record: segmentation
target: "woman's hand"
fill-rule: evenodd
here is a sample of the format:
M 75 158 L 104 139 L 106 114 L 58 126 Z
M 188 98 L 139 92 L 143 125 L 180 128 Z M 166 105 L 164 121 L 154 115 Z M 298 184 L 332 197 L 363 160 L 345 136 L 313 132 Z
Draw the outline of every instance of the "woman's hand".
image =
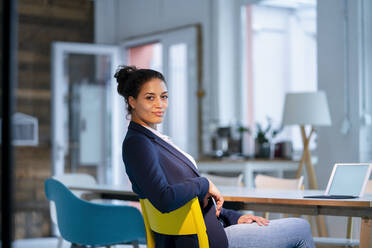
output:
M 260 226 L 265 225 L 263 226 L 267 226 L 268 225 L 270 221 L 269 220 L 259 216 L 255 216 L 250 214 L 245 214 L 247 215 L 242 215 L 238 220 L 238 224 L 242 224 L 245 223 L 250 224 L 254 222 L 255 222 Z
M 211 197 L 215 200 L 216 204 L 216 216 L 218 217 L 222 209 L 223 204 L 224 202 L 224 200 L 216 186 L 208 179 L 209 183 L 209 190 L 204 199 L 204 207 L 206 207 L 208 203 L 208 198 Z

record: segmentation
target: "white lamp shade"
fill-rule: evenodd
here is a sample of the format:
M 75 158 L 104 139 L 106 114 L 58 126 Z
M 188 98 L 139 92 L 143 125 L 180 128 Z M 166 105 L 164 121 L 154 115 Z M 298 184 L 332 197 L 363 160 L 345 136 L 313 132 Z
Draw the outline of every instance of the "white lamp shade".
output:
M 331 120 L 327 100 L 326 95 L 322 90 L 317 92 L 290 93 L 286 94 L 282 123 L 284 125 L 305 125 L 326 126 L 331 125 Z

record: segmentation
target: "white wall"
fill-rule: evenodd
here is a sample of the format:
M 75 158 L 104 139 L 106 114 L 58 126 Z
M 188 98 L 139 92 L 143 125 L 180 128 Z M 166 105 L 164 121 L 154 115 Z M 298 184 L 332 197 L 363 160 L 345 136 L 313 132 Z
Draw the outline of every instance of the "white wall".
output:
M 344 54 L 344 1 L 334 0 L 318 1 L 317 10 L 318 61 L 318 89 L 326 91 L 332 120 L 332 127 L 318 128 L 317 151 L 319 161 L 316 167 L 316 172 L 318 180 L 319 188 L 325 188 L 332 169 L 333 164 L 337 162 L 359 162 L 359 82 L 360 80 L 358 72 L 359 68 L 358 47 L 359 34 L 358 33 L 358 3 L 361 1 L 348 1 L 348 8 L 347 12 L 349 19 L 347 39 L 348 39 L 349 54 Z M 340 217 L 327 217 L 329 231 L 331 235 L 336 236 L 345 237 L 346 229 L 345 219 Z M 347 134 L 342 134 L 340 130 L 345 117 L 344 97 L 344 84 L 345 80 L 349 80 L 349 86 L 346 90 L 346 93 L 349 98 L 349 107 L 351 127 Z M 345 61 L 347 65 L 347 70 L 345 74 L 344 65 Z M 344 77 L 348 75 L 348 79 Z
M 213 20 L 214 26 L 213 34 L 215 45 L 213 52 L 212 50 L 213 56 L 215 73 L 213 75 L 213 81 L 217 87 L 218 92 L 215 100 L 218 100 L 215 105 L 217 110 L 217 119 L 220 125 L 227 125 L 232 124 L 231 122 L 237 121 L 239 117 L 238 113 L 239 109 L 239 103 L 235 101 L 239 99 L 237 90 L 240 86 L 239 77 L 238 77 L 240 70 L 239 61 L 239 45 L 240 29 L 238 29 L 239 19 L 235 17 L 240 16 L 239 4 L 238 6 L 235 1 L 218 0 L 213 2 L 214 6 Z
M 343 1 L 336 0 L 318 1 L 318 12 L 318 88 L 325 91 L 327 95 L 332 121 L 332 127 L 319 128 L 318 143 L 318 148 L 317 150 L 320 162 L 316 169 L 318 175 L 320 188 L 325 188 L 333 163 L 341 161 L 346 162 L 359 161 L 359 156 L 358 134 L 359 130 L 359 99 L 358 95 L 359 85 L 357 48 L 358 44 L 358 38 L 356 22 L 356 5 L 357 1 L 349 1 L 350 6 L 349 11 L 349 54 L 348 71 L 349 77 L 345 78 L 344 64 L 346 57 L 344 53 L 343 3 Z M 351 127 L 348 133 L 344 136 L 340 131 L 345 117 L 344 112 L 345 112 L 344 103 L 345 99 L 344 92 L 344 84 L 345 80 L 349 80 L 349 85 L 347 94 L 350 100 L 349 110 L 350 114 Z
M 95 41 L 97 43 L 118 45 L 118 33 L 117 31 L 119 24 L 117 20 L 117 16 L 119 15 L 118 0 L 108 0 L 102 1 L 96 0 L 94 9 L 95 13 L 95 19 L 94 17 L 95 24 L 94 29 Z
M 361 39 L 361 43 L 362 51 L 360 55 L 362 61 L 364 61 L 361 67 L 362 71 L 361 76 L 361 85 L 360 89 L 361 95 L 360 101 L 361 107 L 361 117 L 360 144 L 360 160 L 364 162 L 372 162 L 372 94 L 372 1 L 368 0 L 363 0 L 361 3 L 362 17 L 364 17 L 361 21 L 360 26 L 364 27 Z

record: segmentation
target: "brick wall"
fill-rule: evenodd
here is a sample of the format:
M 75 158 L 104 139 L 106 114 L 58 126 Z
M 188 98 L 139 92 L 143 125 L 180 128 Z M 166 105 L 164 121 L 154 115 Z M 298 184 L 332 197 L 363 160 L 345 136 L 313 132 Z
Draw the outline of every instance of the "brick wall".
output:
M 24 113 L 38 118 L 39 124 L 39 145 L 35 147 L 16 147 L 15 152 L 15 227 L 15 239 L 50 236 L 49 205 L 44 193 L 44 180 L 51 175 L 51 139 L 50 135 L 51 127 L 51 42 L 56 41 L 85 42 L 92 43 L 94 38 L 94 4 L 92 0 L 18 0 L 19 32 L 18 37 L 19 41 L 18 60 L 19 64 L 18 73 L 18 87 L 16 91 L 17 101 L 17 112 Z

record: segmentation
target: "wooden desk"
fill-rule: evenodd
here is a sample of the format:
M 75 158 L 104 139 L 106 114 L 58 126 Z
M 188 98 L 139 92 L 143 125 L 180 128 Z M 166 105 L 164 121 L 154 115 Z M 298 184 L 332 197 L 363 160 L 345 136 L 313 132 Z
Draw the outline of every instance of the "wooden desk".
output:
M 282 160 L 278 159 L 274 160 L 257 159 L 247 160 L 240 160 L 223 159 L 219 160 L 201 160 L 197 162 L 198 170 L 205 173 L 211 172 L 236 173 L 243 173 L 244 185 L 249 188 L 254 188 L 254 181 L 255 173 L 270 173 L 274 176 L 282 178 L 285 171 L 290 172 L 296 172 L 299 165 L 299 161 L 287 160 Z
M 303 199 L 304 195 L 322 194 L 322 191 L 314 190 L 297 191 L 261 190 L 238 187 L 218 187 L 225 200 L 225 207 L 242 210 L 265 211 L 272 212 L 289 213 L 311 215 L 324 215 L 345 216 L 362 217 L 361 225 L 360 244 L 360 248 L 372 248 L 372 243 L 371 239 L 372 231 L 372 195 L 367 195 L 363 198 L 343 200 L 319 199 Z M 119 186 L 106 186 L 96 185 L 98 186 L 80 187 L 71 187 L 69 189 L 86 191 L 101 195 L 104 198 L 128 200 L 139 200 L 129 187 Z
M 323 193 L 323 191 L 316 190 L 294 191 L 264 190 L 237 188 L 239 187 L 219 187 L 220 190 L 224 197 L 226 203 L 224 206 L 228 208 L 241 209 L 257 211 L 262 211 L 311 215 L 317 216 L 322 215 L 362 217 L 360 239 L 360 247 L 372 247 L 371 234 L 372 236 L 372 195 L 367 195 L 363 198 L 342 200 L 324 199 L 306 199 L 302 197 L 305 195 L 318 195 Z

